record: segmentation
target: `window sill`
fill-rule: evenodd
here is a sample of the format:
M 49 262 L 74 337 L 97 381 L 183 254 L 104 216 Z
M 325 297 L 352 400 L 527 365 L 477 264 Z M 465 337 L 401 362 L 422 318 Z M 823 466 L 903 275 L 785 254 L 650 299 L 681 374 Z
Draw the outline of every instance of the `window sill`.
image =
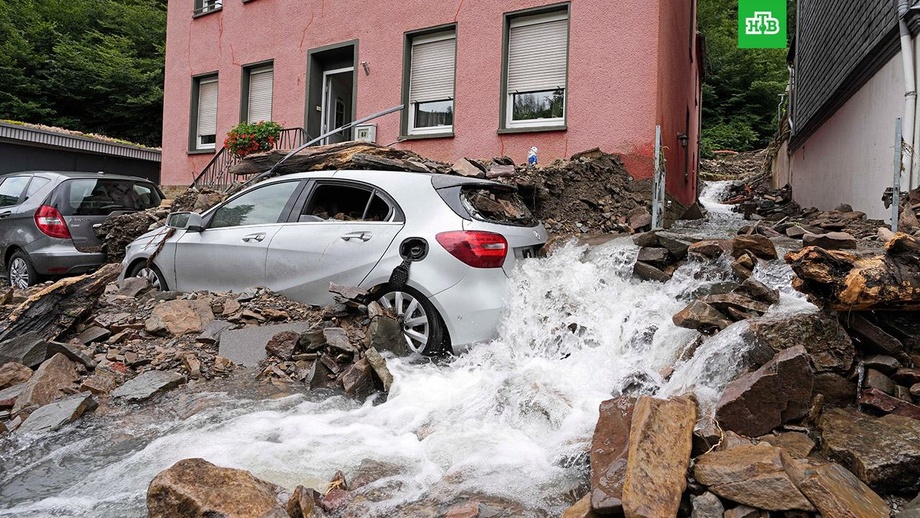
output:
M 218 8 L 211 9 L 207 11 L 193 14 L 193 19 L 202 17 L 218 12 L 222 11 L 222 7 L 216 7 Z
M 189 155 L 193 155 L 212 154 L 212 155 L 216 153 L 216 149 L 191 149 L 187 151 L 188 156 Z
M 452 132 L 442 133 L 421 134 L 409 135 L 400 135 L 398 138 L 399 141 L 433 139 L 452 138 L 456 135 Z
M 512 128 L 500 128 L 497 130 L 497 134 L 510 134 L 523 133 L 548 132 L 567 131 L 567 125 L 548 125 L 546 126 L 518 127 Z

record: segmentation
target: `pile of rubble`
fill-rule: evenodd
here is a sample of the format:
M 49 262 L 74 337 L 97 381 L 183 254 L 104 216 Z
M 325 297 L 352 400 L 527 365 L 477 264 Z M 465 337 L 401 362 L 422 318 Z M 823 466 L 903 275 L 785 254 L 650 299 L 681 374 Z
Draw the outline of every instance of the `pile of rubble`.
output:
M 700 178 L 705 181 L 714 181 L 747 179 L 762 175 L 767 170 L 770 160 L 769 149 L 743 152 L 725 151 L 716 151 L 716 158 L 707 159 L 703 157 L 700 161 Z

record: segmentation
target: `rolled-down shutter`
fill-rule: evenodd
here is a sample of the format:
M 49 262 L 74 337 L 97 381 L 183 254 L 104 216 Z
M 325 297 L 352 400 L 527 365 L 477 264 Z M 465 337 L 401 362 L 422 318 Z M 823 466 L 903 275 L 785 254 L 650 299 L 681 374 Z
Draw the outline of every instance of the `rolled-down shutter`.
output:
M 203 135 L 216 135 L 217 106 L 218 96 L 218 84 L 216 76 L 215 78 L 202 79 L 199 84 L 198 128 L 197 133 L 199 137 Z
M 269 66 L 264 68 L 254 69 L 250 72 L 249 96 L 248 109 L 248 122 L 253 123 L 272 120 L 273 69 Z
M 410 102 L 423 102 L 450 99 L 454 97 L 454 80 L 456 45 L 455 32 L 443 33 L 429 37 L 421 37 L 413 41 L 411 52 L 410 92 L 409 97 Z
M 508 61 L 508 93 L 552 90 L 566 87 L 568 25 L 566 13 L 555 13 L 551 15 L 532 16 L 513 19 L 510 25 Z

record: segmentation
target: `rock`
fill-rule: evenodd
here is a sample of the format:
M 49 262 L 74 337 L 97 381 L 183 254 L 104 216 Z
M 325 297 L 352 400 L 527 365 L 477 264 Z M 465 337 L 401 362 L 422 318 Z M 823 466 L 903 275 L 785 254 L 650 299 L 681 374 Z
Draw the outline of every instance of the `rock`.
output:
M 461 158 L 453 164 L 452 169 L 458 175 L 466 177 L 485 178 L 485 172 L 481 169 L 465 158 Z
M 233 327 L 232 323 L 222 320 L 213 320 L 207 324 L 200 334 L 196 337 L 196 341 L 200 343 L 213 344 L 218 342 L 221 334 L 225 331 Z M 235 301 L 231 301 L 237 304 Z
M 785 230 L 785 234 L 790 238 L 795 239 L 802 239 L 805 234 L 807 233 L 805 229 L 795 225 L 789 227 Z
M 0 389 L 6 388 L 15 385 L 26 382 L 33 374 L 32 369 L 16 362 L 9 362 L 0 366 Z
M 787 453 L 795 458 L 807 458 L 815 448 L 815 442 L 804 433 L 794 432 L 783 432 L 772 435 L 767 435 L 758 437 L 758 441 L 767 443 L 773 446 L 782 448 Z
M 316 499 L 320 496 L 315 490 L 307 488 L 298 484 L 285 507 L 287 513 L 290 518 L 315 518 Z
M 17 433 L 41 433 L 58 430 L 63 426 L 74 421 L 84 413 L 95 409 L 98 405 L 89 393 L 80 393 L 43 406 L 32 413 L 17 430 Z
M 824 517 L 869 518 L 888 518 L 890 511 L 886 502 L 850 472 L 838 464 L 825 464 L 812 467 L 793 459 L 784 458 L 787 472 L 795 484 Z
M 749 278 L 753 275 L 753 266 L 745 266 L 744 261 L 740 260 L 734 261 L 731 265 L 731 269 L 734 274 L 741 280 L 745 280 Z
M 912 368 L 899 368 L 890 376 L 897 382 L 906 385 L 912 385 L 916 383 L 920 383 L 920 369 Z
M 366 358 L 362 358 L 347 368 L 342 375 L 341 378 L 346 395 L 358 399 L 362 400 L 374 392 L 374 384 L 372 374 L 373 370 L 370 364 Z
M 829 409 L 823 413 L 818 422 L 818 427 L 822 434 L 822 452 L 838 460 L 865 483 L 877 491 L 884 492 L 904 491 L 914 489 L 920 480 L 920 421 L 892 414 L 877 419 L 849 409 Z
M 64 390 L 73 388 L 78 376 L 75 364 L 59 353 L 42 363 L 29 380 L 23 384 L 23 389 L 17 398 L 11 413 L 15 414 L 24 408 L 34 406 L 43 406 L 51 402 L 58 397 L 64 394 Z
M 862 391 L 858 400 L 859 404 L 867 405 L 883 412 L 920 420 L 920 407 L 897 397 L 888 394 L 876 388 L 869 388 Z
M 895 237 L 895 233 L 890 230 L 889 228 L 885 227 L 879 227 L 877 231 L 877 235 L 879 239 L 882 243 L 886 243 Z
M 31 368 L 34 368 L 42 363 L 47 358 L 47 342 L 40 337 L 37 332 L 31 332 L 0 342 L 0 364 L 11 362 L 19 363 Z
M 669 252 L 666 248 L 644 247 L 639 250 L 637 261 L 648 263 L 663 265 L 667 264 Z
M 726 511 L 723 518 L 769 518 L 769 512 L 743 505 L 740 505 L 736 507 Z
M 379 315 L 372 317 L 365 335 L 365 345 L 367 349 L 375 349 L 378 351 L 389 351 L 398 356 L 407 356 L 410 352 L 401 326 L 397 320 L 387 315 Z
M 746 253 L 750 253 L 759 258 L 769 260 L 776 259 L 778 256 L 774 246 L 770 239 L 764 236 L 756 234 L 751 235 L 737 236 L 732 241 L 732 257 L 738 259 Z
M 146 291 L 150 288 L 150 283 L 146 278 L 136 277 L 126 277 L 119 282 L 119 290 L 117 294 L 134 298 Z
M 782 449 L 765 444 L 741 445 L 726 450 L 709 452 L 697 458 L 694 465 L 694 478 L 720 497 L 752 507 L 774 511 L 793 510 L 795 509 L 813 511 L 814 507 L 809 501 L 797 488 L 786 472 L 781 457 Z
M 691 244 L 688 248 L 688 252 L 689 254 L 703 257 L 712 258 L 720 256 L 726 251 L 722 241 L 716 240 L 704 240 Z
M 897 384 L 888 377 L 876 370 L 870 368 L 865 371 L 864 387 L 873 388 L 888 394 L 895 394 Z
M 658 232 L 656 236 L 659 244 L 670 252 L 672 256 L 679 260 L 685 258 L 691 244 L 697 240 L 690 240 L 685 236 L 668 232 Z
M 779 302 L 779 290 L 770 288 L 766 285 L 752 278 L 749 278 L 744 280 L 739 288 L 734 291 L 748 295 L 754 299 L 765 303 L 771 305 Z
M 666 282 L 672 279 L 670 275 L 651 265 L 637 261 L 634 265 L 633 272 L 635 276 L 643 280 L 649 281 Z
M 188 372 L 191 379 L 196 380 L 201 377 L 201 363 L 195 355 L 194 353 L 187 353 L 182 357 L 183 365 Z
M 716 418 L 723 428 L 752 437 L 766 434 L 781 424 L 803 417 L 808 411 L 813 391 L 814 377 L 806 350 L 801 346 L 796 346 L 779 353 L 770 361 L 754 372 L 741 375 L 727 385 L 716 406 Z
M 638 207 L 629 212 L 627 217 L 629 226 L 634 232 L 649 228 L 650 228 L 652 221 L 651 215 L 645 207 Z
M 209 302 L 201 299 L 193 300 L 175 300 L 163 302 L 155 306 L 145 324 L 146 331 L 154 334 L 167 333 L 174 336 L 178 336 L 189 333 L 201 333 L 209 323 L 215 319 Z
M 480 511 L 480 503 L 474 500 L 474 501 L 465 502 L 453 505 L 449 508 L 443 518 L 478 518 Z
M 375 348 L 370 348 L 365 351 L 365 358 L 371 366 L 378 379 L 381 381 L 382 387 L 385 392 L 389 392 L 393 382 L 393 377 L 386 365 L 385 360 Z
M 901 363 L 898 360 L 891 356 L 885 355 L 873 355 L 863 359 L 863 365 L 868 368 L 875 369 L 884 374 L 889 375 L 893 374 L 901 367 Z
M 210 517 L 226 516 L 236 518 L 289 518 L 279 497 L 284 493 L 283 488 L 257 478 L 247 471 L 216 466 L 202 459 L 183 459 L 155 476 L 148 487 L 146 500 L 149 518 L 174 518 L 179 516 Z
M 657 237 L 658 231 L 652 231 L 634 235 L 632 239 L 635 244 L 640 247 L 654 246 L 658 246 L 659 242 Z
M 267 357 L 265 346 L 274 336 L 281 332 L 290 330 L 302 333 L 311 327 L 308 322 L 293 322 L 295 323 L 276 324 L 264 326 L 256 326 L 233 330 L 225 330 L 220 334 L 218 354 L 236 364 L 251 367 L 257 366 L 259 362 Z
M 674 324 L 679 327 L 699 330 L 704 333 L 709 334 L 722 329 L 731 325 L 732 321 L 719 311 L 710 305 L 700 301 L 696 300 L 687 305 L 684 309 L 674 315 L 672 319 Z
M 264 348 L 269 355 L 273 355 L 284 361 L 289 361 L 291 360 L 300 338 L 300 333 L 293 331 L 282 331 L 271 338 Z
M 693 427 L 696 421 L 696 403 L 689 398 L 683 397 L 665 400 L 645 396 L 638 398 L 633 414 L 629 437 L 628 458 L 622 495 L 623 507 L 627 517 L 675 516 L 683 493 L 686 487 L 686 473 L 689 466 Z
M 832 232 L 824 234 L 817 234 L 807 233 L 803 235 L 803 246 L 815 246 L 820 247 L 826 250 L 833 250 L 856 249 L 857 245 L 856 238 L 850 234 L 843 232 Z
M 749 327 L 745 337 L 757 344 L 768 346 L 776 352 L 798 345 L 803 345 L 808 352 L 817 373 L 828 372 L 848 373 L 852 366 L 855 355 L 853 343 L 846 331 L 837 320 L 822 313 L 813 313 L 787 317 L 760 317 L 748 321 Z
M 340 327 L 329 327 L 323 329 L 323 334 L 327 346 L 341 352 L 348 354 L 353 354 L 357 353 L 357 349 L 351 344 L 344 329 Z
M 83 380 L 80 387 L 80 391 L 88 391 L 94 394 L 107 394 L 113 390 L 118 386 L 118 381 L 114 374 L 101 370 L 96 372 L 91 376 Z
M 113 398 L 119 398 L 131 402 L 143 401 L 152 397 L 160 393 L 173 388 L 185 382 L 184 377 L 177 372 L 169 371 L 159 371 L 154 370 L 145 372 L 134 378 L 128 381 L 123 385 L 119 387 L 111 393 Z
M 587 494 L 562 513 L 562 518 L 600 518 L 600 516 L 592 510 L 591 503 L 591 495 Z
M 856 334 L 862 344 L 879 352 L 894 357 L 903 364 L 909 364 L 910 358 L 905 349 L 902 342 L 895 337 L 885 331 L 875 324 L 864 317 L 859 312 L 847 313 L 845 322 L 848 328 Z
M 599 416 L 594 432 L 589 456 L 590 462 L 590 500 L 591 508 L 605 514 L 622 513 L 622 492 L 626 471 L 629 433 L 636 401 L 634 397 L 620 396 L 600 403 Z
M 698 496 L 691 496 L 692 513 L 690 518 L 723 518 L 724 512 L 724 506 L 718 497 L 714 494 L 708 491 Z
M 721 312 L 726 312 L 730 308 L 738 309 L 745 312 L 763 314 L 769 309 L 769 304 L 757 301 L 744 295 L 737 293 L 729 293 L 727 294 L 714 294 L 701 297 L 699 300 L 714 307 Z M 748 279 L 743 282 L 749 282 L 752 279 Z
M 65 355 L 70 360 L 83 365 L 88 369 L 95 369 L 97 362 L 73 344 L 64 343 L 51 341 L 47 343 L 47 354 L 49 358 L 58 353 Z
M 814 393 L 823 395 L 825 399 L 825 403 L 830 406 L 843 407 L 850 406 L 855 402 L 857 390 L 856 382 L 845 378 L 839 374 L 831 373 L 817 373 L 815 377 Z
M 77 340 L 82 344 L 87 345 L 93 342 L 101 342 L 106 340 L 112 334 L 109 330 L 100 326 L 93 326 L 86 329 L 77 336 Z

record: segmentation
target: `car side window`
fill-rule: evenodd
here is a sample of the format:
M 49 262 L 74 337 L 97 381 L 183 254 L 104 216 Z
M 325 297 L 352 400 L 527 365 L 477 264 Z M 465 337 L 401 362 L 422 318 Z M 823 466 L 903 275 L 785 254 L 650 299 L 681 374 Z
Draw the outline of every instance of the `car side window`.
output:
M 26 199 L 31 198 L 38 191 L 43 187 L 49 183 L 51 183 L 49 179 L 38 177 L 37 176 L 32 178 L 32 179 L 28 186 L 26 194 Z
M 359 187 L 334 184 L 318 185 L 314 191 L 299 218 L 299 222 L 312 221 L 387 221 L 393 211 L 392 207 L 382 198 L 371 190 Z
M 220 228 L 237 226 L 276 223 L 279 219 L 292 194 L 298 185 L 297 181 L 288 181 L 269 185 L 252 190 L 233 199 L 217 209 L 211 219 L 210 228 Z
M 26 176 L 15 176 L 4 178 L 0 184 L 0 207 L 17 205 L 22 194 L 29 182 L 30 177 Z

